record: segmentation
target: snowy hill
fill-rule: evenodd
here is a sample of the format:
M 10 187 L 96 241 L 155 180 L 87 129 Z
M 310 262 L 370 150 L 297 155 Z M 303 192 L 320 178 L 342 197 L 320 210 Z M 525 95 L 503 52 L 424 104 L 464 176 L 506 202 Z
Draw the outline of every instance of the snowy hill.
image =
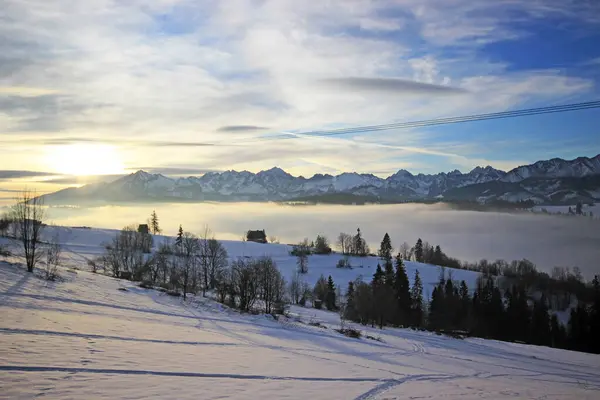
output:
M 102 201 L 106 202 L 174 200 L 183 199 L 195 201 L 273 201 L 314 198 L 318 200 L 319 196 L 338 194 L 368 197 L 375 200 L 396 201 L 418 200 L 439 198 L 483 202 L 532 200 L 539 203 L 562 203 L 576 200 L 591 201 L 600 199 L 600 155 L 593 158 L 582 157 L 572 160 L 554 159 L 516 168 L 507 173 L 490 167 L 477 167 L 465 174 L 457 170 L 432 175 L 420 174 L 414 175 L 403 169 L 384 179 L 371 174 L 343 173 L 337 176 L 318 174 L 310 178 L 294 177 L 278 167 L 256 173 L 241 171 L 210 172 L 199 177 L 173 178 L 141 171 L 120 178 L 113 182 L 97 183 L 76 189 L 70 188 L 44 196 L 48 204 L 66 203 L 73 204 L 88 201 Z
M 349 324 L 363 332 L 364 338 L 352 339 L 335 332 L 340 320 L 336 313 L 292 306 L 290 317 L 276 320 L 269 316 L 240 314 L 208 299 L 191 296 L 186 302 L 157 291 L 139 288 L 134 283 L 80 270 L 61 270 L 64 281 L 48 282 L 24 271 L 24 267 L 0 261 L 0 384 L 4 398 L 49 398 L 122 399 L 145 398 L 212 399 L 376 399 L 425 398 L 432 399 L 597 399 L 600 394 L 600 358 L 596 355 L 480 339 L 455 339 L 430 333 L 394 328 L 380 329 Z M 94 254 L 98 246 L 94 244 L 109 235 L 110 231 L 91 230 L 84 233 L 63 229 L 73 263 L 84 269 L 85 254 Z M 249 243 L 245 251 L 260 254 L 259 248 Z M 243 245 L 230 243 L 229 250 Z M 275 245 L 275 253 L 286 248 Z
M 108 229 L 95 229 L 48 226 L 43 232 L 43 240 L 50 240 L 57 235 L 63 247 L 63 255 L 66 259 L 66 266 L 79 266 L 101 255 L 104 251 L 103 245 L 110 242 L 119 231 Z M 336 253 L 329 255 L 309 255 L 309 269 L 307 274 L 302 275 L 302 279 L 313 286 L 321 275 L 327 276 L 331 275 L 335 282 L 345 288 L 350 281 L 362 276 L 365 281 L 370 281 L 380 260 L 376 257 L 349 257 L 350 264 L 353 269 L 336 268 L 337 262 L 345 256 Z M 297 270 L 296 257 L 290 255 L 291 246 L 283 244 L 264 244 L 249 242 L 221 240 L 231 261 L 243 257 L 256 257 L 271 256 L 288 282 Z M 438 280 L 441 269 L 437 266 L 408 261 L 404 263 L 411 283 L 417 268 L 424 283 L 424 293 L 426 298 Z M 471 271 L 447 269 L 447 273 L 452 273 L 453 279 L 458 281 L 465 280 L 469 287 L 473 288 L 479 273 Z M 165 236 L 155 236 L 154 243 L 155 250 L 164 241 L 173 239 Z M 0 238 L 0 242 L 10 243 L 6 239 Z M 17 248 L 17 244 L 13 242 L 12 247 Z

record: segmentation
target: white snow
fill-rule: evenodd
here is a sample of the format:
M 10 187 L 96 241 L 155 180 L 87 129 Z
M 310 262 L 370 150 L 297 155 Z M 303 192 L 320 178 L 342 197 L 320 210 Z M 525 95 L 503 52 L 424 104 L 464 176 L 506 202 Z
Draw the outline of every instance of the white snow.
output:
M 138 288 L 134 283 L 84 271 L 85 260 L 101 252 L 100 243 L 111 238 L 117 231 L 51 227 L 45 234 L 58 233 L 65 245 L 68 266 L 59 271 L 65 282 L 47 282 L 25 271 L 21 265 L 0 262 L 0 398 L 12 398 L 137 399 L 142 398 L 214 399 L 398 399 L 402 398 L 455 399 L 535 398 L 540 399 L 597 399 L 600 395 L 600 357 L 595 355 L 480 339 L 459 340 L 413 330 L 356 326 L 365 334 L 381 340 L 347 338 L 334 331 L 340 323 L 337 313 L 292 306 L 290 317 L 277 321 L 266 315 L 242 315 L 208 299 L 192 296 L 185 302 L 156 291 Z M 225 243 L 230 255 L 272 255 L 284 273 L 289 274 L 296 266 L 285 245 L 264 245 L 234 241 Z M 336 255 L 311 257 L 307 280 L 315 280 L 321 272 L 332 275 L 342 285 L 362 270 L 371 275 L 376 258 L 364 258 L 365 268 L 335 270 Z M 426 282 L 437 279 L 438 268 L 408 262 L 409 276 L 417 266 Z M 455 279 L 475 279 L 478 274 L 456 270 Z M 316 321 L 327 328 L 311 326 Z

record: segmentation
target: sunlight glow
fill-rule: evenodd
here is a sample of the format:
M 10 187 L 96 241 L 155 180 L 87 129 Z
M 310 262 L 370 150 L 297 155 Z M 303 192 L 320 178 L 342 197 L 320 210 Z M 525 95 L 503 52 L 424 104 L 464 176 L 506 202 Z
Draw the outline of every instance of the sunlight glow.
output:
M 117 151 L 113 146 L 98 144 L 74 144 L 70 145 L 64 145 L 47 147 L 45 160 L 49 169 L 58 173 L 63 174 L 84 176 L 87 175 L 98 175 L 117 174 L 124 173 L 125 169 L 120 156 Z

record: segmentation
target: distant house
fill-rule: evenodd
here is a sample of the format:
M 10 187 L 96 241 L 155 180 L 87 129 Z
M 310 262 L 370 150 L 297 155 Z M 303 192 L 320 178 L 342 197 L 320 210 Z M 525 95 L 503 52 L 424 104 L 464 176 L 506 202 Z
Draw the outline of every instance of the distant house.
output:
M 250 241 L 260 243 L 267 243 L 267 237 L 265 231 L 266 230 L 258 230 L 252 231 L 254 230 L 249 230 L 247 233 L 246 237 L 247 241 Z
M 150 232 L 148 224 L 140 224 L 138 227 L 138 232 L 144 234 L 149 234 Z

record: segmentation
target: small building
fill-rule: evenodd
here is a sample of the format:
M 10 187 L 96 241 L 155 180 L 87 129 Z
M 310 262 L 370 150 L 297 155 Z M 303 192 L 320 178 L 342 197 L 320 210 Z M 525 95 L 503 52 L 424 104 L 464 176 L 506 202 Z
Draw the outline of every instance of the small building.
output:
M 138 232 L 144 234 L 149 234 L 150 232 L 148 224 L 140 224 L 138 227 Z
M 266 230 L 249 230 L 247 233 L 246 237 L 247 241 L 250 241 L 260 243 L 267 243 L 267 237 L 265 231 Z

